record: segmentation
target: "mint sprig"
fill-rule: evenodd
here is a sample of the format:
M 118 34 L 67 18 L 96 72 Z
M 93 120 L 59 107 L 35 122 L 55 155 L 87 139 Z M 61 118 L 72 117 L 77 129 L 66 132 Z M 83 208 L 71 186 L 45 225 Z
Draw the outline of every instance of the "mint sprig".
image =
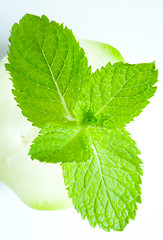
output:
M 68 28 L 53 21 L 51 23 L 46 16 L 39 17 L 27 14 L 20 20 L 19 24 L 14 24 L 11 33 L 8 57 L 9 63 L 5 67 L 10 73 L 14 86 L 13 93 L 24 116 L 36 126 L 41 128 L 39 136 L 34 140 L 29 153 L 32 159 L 37 159 L 42 162 L 62 163 L 64 180 L 69 194 L 77 211 L 81 213 L 82 218 L 87 217 L 90 223 L 94 228 L 97 224 L 106 231 L 113 229 L 119 231 L 123 230 L 129 220 L 135 218 L 137 208 L 136 203 L 141 203 L 140 188 L 142 171 L 141 162 L 137 155 L 140 153 L 134 142 L 124 128 L 134 117 L 138 116 L 144 107 L 149 103 L 148 99 L 153 96 L 156 90 L 153 86 L 157 80 L 158 73 L 154 63 L 130 64 L 119 62 L 112 65 L 109 63 L 96 72 L 92 73 L 83 49 L 79 45 L 72 33 Z

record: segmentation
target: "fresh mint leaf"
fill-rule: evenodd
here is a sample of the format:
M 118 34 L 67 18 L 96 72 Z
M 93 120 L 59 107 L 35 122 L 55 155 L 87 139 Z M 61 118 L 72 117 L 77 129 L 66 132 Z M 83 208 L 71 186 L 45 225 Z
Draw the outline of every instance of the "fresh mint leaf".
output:
M 90 139 L 89 133 L 87 128 L 83 128 L 79 126 L 75 126 L 71 124 L 69 126 L 68 124 L 63 126 L 59 125 L 54 126 L 54 123 L 50 123 L 45 126 L 41 131 L 38 137 L 34 140 L 29 153 L 30 154 L 32 159 L 39 159 L 39 161 L 44 162 L 52 163 L 63 162 L 72 162 L 74 161 L 79 162 L 86 161 L 91 158 L 93 152 L 92 145 Z
M 87 110 L 84 109 L 84 114 L 80 116 L 79 121 L 83 121 L 83 119 L 89 119 L 91 125 L 95 123 L 96 126 L 100 126 L 106 127 L 112 129 L 112 128 L 123 127 L 141 113 L 143 108 L 149 103 L 148 99 L 152 97 L 157 89 L 153 85 L 157 82 L 158 72 L 155 68 L 155 64 L 153 61 L 152 63 L 130 64 L 119 62 L 113 64 L 109 63 L 106 66 L 96 70 L 92 75 L 91 82 L 87 82 L 87 87 L 83 91 L 83 99 L 87 100 Z M 88 88 L 90 92 L 88 96 Z
M 129 218 L 134 219 L 136 214 L 137 207 L 136 202 L 140 203 L 141 201 L 140 195 L 141 193 L 140 187 L 142 171 L 140 164 L 143 162 L 136 156 L 140 153 L 136 146 L 134 141 L 130 138 L 125 130 L 109 130 L 102 128 L 94 128 L 89 128 L 92 144 L 92 148 L 94 151 L 94 155 L 87 162 L 79 163 L 66 163 L 62 164 L 63 168 L 63 174 L 69 195 L 72 199 L 74 205 L 78 212 L 80 212 L 83 220 L 86 216 L 90 224 L 94 227 L 98 224 L 102 228 L 107 231 L 111 229 L 118 231 L 122 231 L 129 221 Z
M 79 44 L 76 40 L 71 30 L 53 21 L 49 22 L 48 18 L 44 16 L 40 17 L 28 14 L 27 14 L 20 20 L 19 24 L 14 24 L 12 28 L 10 39 L 11 44 L 8 55 L 9 64 L 6 65 L 6 69 L 10 71 L 14 87 L 13 93 L 18 104 L 21 109 L 24 116 L 36 126 L 41 127 L 45 125 L 45 123 L 52 122 L 63 123 L 74 120 L 72 113 L 72 110 L 76 102 L 81 87 L 89 78 L 91 70 L 88 66 L 88 62 L 83 49 L 79 47 Z
M 136 156 L 140 153 L 134 142 L 124 128 L 125 124 L 129 123 L 134 117 L 138 116 L 144 107 L 149 103 L 148 99 L 153 96 L 156 90 L 153 86 L 157 80 L 158 73 L 154 63 L 132 64 L 123 63 L 123 58 L 119 55 L 122 62 L 113 64 L 109 63 L 99 70 L 92 72 L 84 52 L 70 30 L 55 22 L 51 22 L 44 16 L 40 17 L 26 14 L 19 23 L 13 26 L 10 38 L 11 44 L 8 55 L 9 63 L 6 67 L 10 72 L 14 86 L 13 92 L 24 116 L 36 126 L 41 128 L 39 136 L 34 140 L 29 153 L 33 159 L 37 159 L 42 162 L 56 163 L 61 162 L 66 187 L 75 207 L 83 218 L 87 217 L 90 223 L 94 228 L 97 224 L 106 231 L 113 229 L 120 232 L 130 220 L 135 218 L 137 208 L 136 204 L 141 202 L 140 194 L 141 174 L 142 176 L 141 160 Z

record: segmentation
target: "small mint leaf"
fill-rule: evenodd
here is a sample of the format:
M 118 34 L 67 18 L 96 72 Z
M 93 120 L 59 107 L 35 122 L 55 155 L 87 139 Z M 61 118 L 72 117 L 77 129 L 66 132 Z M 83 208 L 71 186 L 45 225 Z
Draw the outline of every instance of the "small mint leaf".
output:
M 30 154 L 32 159 L 37 159 L 41 162 L 54 163 L 63 162 L 61 163 L 68 162 L 81 162 L 86 161 L 92 157 L 93 152 L 89 134 L 88 129 L 80 127 L 81 126 L 75 126 L 70 124 L 64 125 L 57 125 L 53 123 L 50 123 L 45 126 L 40 132 L 39 136 L 34 140 L 32 145 L 31 146 L 29 154 L 29 156 Z

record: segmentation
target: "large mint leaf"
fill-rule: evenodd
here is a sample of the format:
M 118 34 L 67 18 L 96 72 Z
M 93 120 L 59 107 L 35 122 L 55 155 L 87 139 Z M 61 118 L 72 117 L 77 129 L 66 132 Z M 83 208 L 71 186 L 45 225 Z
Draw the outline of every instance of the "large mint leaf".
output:
M 13 93 L 22 111 L 23 115 L 36 126 L 41 128 L 44 124 L 52 121 L 60 123 L 66 122 L 69 120 L 74 120 L 72 113 L 73 108 L 77 99 L 81 87 L 86 81 L 87 83 L 90 73 L 90 68 L 87 67 L 87 60 L 83 49 L 79 47 L 79 44 L 76 40 L 71 30 L 53 21 L 50 23 L 47 17 L 43 16 L 41 18 L 27 13 L 20 21 L 19 24 L 14 24 L 12 28 L 10 39 L 11 44 L 8 55 L 9 63 L 6 67 L 10 72 L 14 86 Z
M 93 74 L 92 79 L 92 85 L 89 84 L 90 90 L 90 103 L 89 116 L 92 116 L 93 121 L 96 121 L 96 125 L 104 126 L 108 128 L 120 127 L 131 121 L 135 117 L 139 115 L 144 107 L 149 103 L 148 99 L 152 97 L 156 91 L 156 87 L 152 86 L 157 82 L 158 72 L 155 68 L 155 63 L 132 64 L 134 65 L 120 62 L 112 65 L 109 63 L 104 67 L 102 67 L 100 71 L 98 70 Z
M 140 186 L 141 180 L 142 170 L 140 166 L 141 160 L 136 156 L 140 153 L 136 146 L 134 141 L 130 138 L 125 130 L 109 130 L 97 128 L 89 128 L 89 133 L 91 137 L 92 147 L 94 154 L 87 162 L 77 163 L 66 163 L 62 164 L 63 168 L 63 174 L 69 195 L 72 199 L 74 205 L 78 212 L 80 212 L 83 219 L 86 217 L 92 226 L 94 227 L 98 224 L 102 228 L 107 231 L 111 229 L 118 231 L 123 230 L 130 218 L 134 220 L 137 208 L 136 202 L 141 202 L 140 194 L 141 194 Z

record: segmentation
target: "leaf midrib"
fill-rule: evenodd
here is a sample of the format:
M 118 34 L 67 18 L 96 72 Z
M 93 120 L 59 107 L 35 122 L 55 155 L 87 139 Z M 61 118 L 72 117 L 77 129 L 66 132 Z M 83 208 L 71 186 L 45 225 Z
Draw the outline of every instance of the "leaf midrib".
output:
M 54 82 L 57 89 L 59 95 L 61 99 L 62 104 L 66 112 L 68 120 L 71 121 L 75 121 L 75 120 L 71 115 L 68 109 L 65 101 L 61 93 L 57 83 L 54 76 L 53 72 L 49 64 L 45 54 L 43 50 L 40 45 L 36 35 L 34 29 L 33 30 L 34 34 L 36 38 L 38 45 L 41 51 L 46 63 L 48 67 L 52 78 Z
M 92 142 L 92 148 L 94 152 L 96 160 L 97 160 L 98 166 L 100 173 L 100 177 L 105 190 L 106 194 L 107 195 L 113 210 L 118 220 L 118 215 L 116 210 L 112 203 L 112 202 L 106 188 L 106 186 L 103 179 L 103 175 L 101 169 L 101 164 L 99 159 L 98 154 L 94 145 L 93 144 Z
M 132 76 L 135 76 L 140 70 L 140 69 L 137 71 L 126 81 L 125 82 L 122 86 L 117 92 L 118 93 L 114 93 L 116 94 L 112 96 L 104 105 L 99 111 L 94 114 L 94 116 L 96 116 L 102 111 L 103 111 L 104 108 L 118 95 L 122 90 L 122 88 L 123 90 L 125 86 L 129 81 L 130 80 L 134 77 Z M 128 69 L 129 68 L 126 68 L 126 73 Z M 141 70 L 143 68 L 142 66 Z M 113 76 L 112 77 L 113 79 Z M 126 76 L 125 77 L 126 79 Z

